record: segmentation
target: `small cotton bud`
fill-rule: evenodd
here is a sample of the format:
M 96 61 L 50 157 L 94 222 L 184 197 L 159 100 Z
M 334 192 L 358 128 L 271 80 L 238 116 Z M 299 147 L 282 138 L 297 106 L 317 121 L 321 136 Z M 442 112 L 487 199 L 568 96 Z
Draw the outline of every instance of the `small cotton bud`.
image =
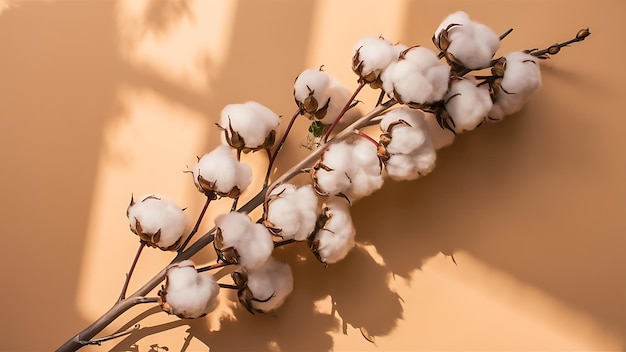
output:
M 251 101 L 241 104 L 231 104 L 224 107 L 221 113 L 221 123 L 220 127 L 223 129 L 222 142 L 232 147 L 245 153 L 270 148 L 275 142 L 276 131 L 281 118 L 268 108 L 256 102 Z
M 335 263 L 345 258 L 355 244 L 355 236 L 356 232 L 349 211 L 349 204 L 346 199 L 338 197 L 332 197 L 323 207 L 323 211 L 318 220 L 320 227 L 318 231 L 309 240 L 309 244 L 312 251 L 315 255 L 322 263 L 329 264 Z
M 263 265 L 253 271 L 233 273 L 233 277 L 238 287 L 238 298 L 241 304 L 252 314 L 261 313 L 267 313 L 273 311 L 281 306 L 293 289 L 293 274 L 290 266 L 286 263 L 278 261 L 270 257 Z
M 311 185 L 307 185 L 297 188 L 293 185 L 289 184 L 284 184 L 278 186 L 272 190 L 267 199 L 264 224 L 272 233 L 285 239 L 294 239 L 297 241 L 305 240 L 314 230 L 317 218 L 318 199 Z
M 186 260 L 169 266 L 166 272 L 166 280 L 165 284 L 159 292 L 160 303 L 163 310 L 170 314 L 174 314 L 181 318 L 198 318 L 203 316 L 214 310 L 218 302 L 219 287 L 212 275 L 205 273 L 198 273 L 194 267 L 194 263 L 190 260 Z
M 213 243 L 219 259 L 232 264 L 238 264 L 246 270 L 254 270 L 264 263 L 270 256 L 274 248 L 274 243 L 268 229 L 261 224 L 253 223 L 248 215 L 234 211 L 228 213 L 219 215 L 215 220 L 217 229 Z
M 161 195 L 155 194 L 148 194 L 140 197 L 135 201 L 132 197 L 127 212 L 131 231 L 139 236 L 141 240 L 150 246 L 159 248 L 163 250 L 175 250 L 180 244 L 182 238 L 185 233 L 186 221 L 183 210 L 172 201 Z
M 248 187 L 252 180 L 252 169 L 247 165 L 238 161 L 229 147 L 222 145 L 217 147 L 211 152 L 206 154 L 198 160 L 197 165 L 192 169 L 194 182 L 199 191 L 209 196 L 215 193 L 221 196 L 234 198 L 239 196 Z

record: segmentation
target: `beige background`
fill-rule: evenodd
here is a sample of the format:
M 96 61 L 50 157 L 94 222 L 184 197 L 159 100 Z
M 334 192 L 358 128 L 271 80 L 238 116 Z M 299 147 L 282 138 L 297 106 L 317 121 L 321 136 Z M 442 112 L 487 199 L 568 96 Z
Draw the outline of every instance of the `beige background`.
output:
M 220 141 L 214 124 L 223 105 L 255 99 L 287 118 L 296 110 L 291 95 L 293 80 L 301 70 L 322 65 L 351 88 L 357 85 L 349 66 L 352 47 L 361 36 L 382 34 L 390 40 L 430 47 L 431 33 L 448 13 L 461 9 L 498 32 L 514 27 L 499 53 L 548 45 L 572 37 L 578 29 L 589 26 L 593 36 L 542 64 L 544 86 L 523 111 L 501 123 L 487 125 L 457 139 L 452 146 L 439 152 L 438 167 L 428 177 L 412 182 L 388 183 L 376 194 L 353 205 L 359 247 L 344 261 L 325 270 L 302 245 L 280 250 L 278 256 L 289 261 L 296 275 L 295 292 L 275 316 L 252 316 L 232 303 L 232 293 L 223 291 L 221 309 L 204 320 L 180 321 L 148 306 L 135 308 L 105 331 L 111 333 L 140 322 L 140 331 L 92 350 L 168 351 L 310 350 L 314 351 L 421 350 L 623 350 L 626 345 L 626 185 L 624 98 L 626 77 L 623 61 L 626 7 L 623 1 L 407 1 L 252 1 L 175 0 L 171 1 L 10 1 L 0 15 L 0 117 L 2 225 L 0 350 L 52 350 L 103 313 L 115 301 L 138 241 L 129 231 L 124 212 L 131 193 L 160 192 L 188 208 L 190 225 L 203 200 L 183 170 Z M 169 261 L 172 254 L 146 250 L 130 288 L 135 289 Z M 282 171 L 307 151 L 298 147 L 305 134 L 292 136 L 278 166 Z M 209 229 L 213 218 L 230 206 L 224 199 L 211 208 L 202 229 Z M 245 157 L 257 169 L 257 186 L 266 164 L 262 155 Z M 361 98 L 363 111 L 373 105 L 376 94 L 367 91 Z M 195 258 L 198 263 L 210 263 L 215 257 L 208 249 Z M 375 345 L 365 340 L 359 330 L 375 337 Z

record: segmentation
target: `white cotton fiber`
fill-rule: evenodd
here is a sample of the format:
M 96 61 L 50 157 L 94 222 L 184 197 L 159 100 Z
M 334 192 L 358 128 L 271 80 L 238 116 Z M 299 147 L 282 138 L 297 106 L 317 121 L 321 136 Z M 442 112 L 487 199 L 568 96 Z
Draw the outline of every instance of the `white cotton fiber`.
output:
M 453 56 L 455 60 L 459 62 L 464 66 L 470 69 L 477 69 L 489 67 L 492 58 L 500 46 L 499 36 L 493 30 L 481 23 L 471 20 L 465 12 L 459 11 L 448 16 L 440 25 L 435 33 L 434 39 L 439 48 Z M 443 33 L 447 28 L 447 33 L 448 43 L 441 43 L 446 39 L 442 39 Z
M 456 133 L 461 133 L 465 131 L 470 131 L 476 128 L 479 124 L 483 122 L 493 105 L 487 86 L 477 86 L 477 81 L 473 78 L 469 77 L 456 80 L 452 84 L 450 90 L 443 99 L 446 101 L 445 108 L 454 122 L 453 127 Z
M 237 196 L 247 188 L 252 180 L 252 170 L 248 165 L 238 161 L 230 148 L 224 145 L 220 145 L 211 152 L 204 155 L 192 170 L 195 184 L 200 191 L 204 193 L 214 191 L 221 196 Z M 206 183 L 201 183 L 200 176 Z
M 498 120 L 506 116 L 514 113 L 520 110 L 532 94 L 540 88 L 542 84 L 541 73 L 537 58 L 529 54 L 522 52 L 514 52 L 505 56 L 506 60 L 506 67 L 502 81 L 500 91 L 496 94 L 495 101 L 491 110 L 488 115 L 493 120 Z
M 169 313 L 174 314 L 182 318 L 197 318 L 205 315 L 216 308 L 218 301 L 217 296 L 219 292 L 219 287 L 212 275 L 205 273 L 198 273 L 195 268 L 193 261 L 186 260 L 167 268 L 165 292 L 158 292 L 161 297 L 163 309 Z
M 293 274 L 290 266 L 286 263 L 278 261 L 271 257 L 262 265 L 256 269 L 247 273 L 248 279 L 247 286 L 258 301 L 252 301 L 253 308 L 266 313 L 274 310 L 281 306 L 293 289 Z
M 405 50 L 397 60 L 389 65 L 385 71 L 381 74 L 381 79 L 383 83 L 383 88 L 387 95 L 395 99 L 400 103 L 417 105 L 433 103 L 442 99 L 447 90 L 448 86 L 450 67 L 442 63 L 432 51 L 421 47 L 413 47 Z
M 245 270 L 252 270 L 258 267 L 266 261 L 270 256 L 273 250 L 274 246 L 271 235 L 265 226 L 252 222 L 248 215 L 233 211 L 228 213 L 219 215 L 215 220 L 216 227 L 220 230 L 223 241 L 223 246 L 218 250 L 224 250 L 228 248 L 234 248 L 239 256 L 238 262 Z
M 380 75 L 385 68 L 398 57 L 399 53 L 391 42 L 381 37 L 364 37 L 358 41 L 354 47 L 353 63 L 352 68 L 355 73 L 363 80 L 368 83 L 372 83 L 378 80 Z
M 180 243 L 180 240 L 185 233 L 186 225 L 186 219 L 182 209 L 171 200 L 159 194 L 146 194 L 133 201 L 127 210 L 127 215 L 129 220 L 131 231 L 140 236 L 141 239 L 149 245 L 158 247 L 164 250 L 176 249 Z
M 349 211 L 349 205 L 346 199 L 338 197 L 332 197 L 325 205 L 325 214 L 328 218 L 324 226 L 317 232 L 312 240 L 313 249 L 320 260 L 324 263 L 331 264 L 339 261 L 346 257 L 355 244 L 355 236 L 356 232 Z
M 271 193 L 266 216 L 266 222 L 280 231 L 279 235 L 284 239 L 294 239 L 298 241 L 304 240 L 313 232 L 317 218 L 318 199 L 311 185 L 307 185 L 297 188 L 293 185 L 289 184 L 278 185 Z
M 235 148 L 240 148 L 245 151 L 255 150 L 272 147 L 276 131 L 280 121 L 280 117 L 266 107 L 254 101 L 250 101 L 242 104 L 230 104 L 224 107 L 221 113 L 221 118 L 220 122 L 221 126 L 224 130 L 222 137 L 222 144 L 227 144 L 227 137 L 232 141 L 234 138 L 232 133 L 237 133 L 244 142 L 242 146 L 230 145 Z

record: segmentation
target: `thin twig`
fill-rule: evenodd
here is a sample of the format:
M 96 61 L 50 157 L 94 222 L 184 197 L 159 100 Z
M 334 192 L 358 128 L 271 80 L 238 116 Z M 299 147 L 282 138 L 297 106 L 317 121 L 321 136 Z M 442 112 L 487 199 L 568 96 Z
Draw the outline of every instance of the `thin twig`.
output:
M 79 342 L 83 345 L 101 345 L 103 341 L 104 342 L 127 335 L 140 328 L 140 324 L 135 324 L 133 327 L 121 332 L 115 333 L 111 335 L 104 337 L 87 341 L 81 341 Z
M 288 125 L 286 129 L 273 154 L 271 154 L 267 171 L 263 185 L 265 187 L 267 186 L 271 173 L 273 166 L 279 152 L 282 148 L 290 131 L 292 128 L 297 118 L 301 113 L 301 109 L 297 109 L 290 120 Z
M 366 84 L 366 81 L 361 81 L 358 86 L 339 114 L 335 119 L 324 135 L 323 142 L 326 143 L 331 133 L 341 119 L 349 109 L 353 106 L 353 102 L 358 94 L 361 90 Z
M 183 251 L 193 236 L 197 232 L 208 207 L 212 200 L 218 199 L 216 193 L 212 191 L 208 194 L 206 194 L 206 200 L 204 205 L 193 228 L 183 243 L 178 250 L 179 253 Z
M 122 301 L 125 297 L 131 277 L 142 251 L 146 244 L 144 241 L 140 241 L 140 244 L 138 248 L 135 256 L 132 262 L 129 270 L 126 274 L 125 282 L 124 283 L 119 297 L 117 302 L 118 302 Z

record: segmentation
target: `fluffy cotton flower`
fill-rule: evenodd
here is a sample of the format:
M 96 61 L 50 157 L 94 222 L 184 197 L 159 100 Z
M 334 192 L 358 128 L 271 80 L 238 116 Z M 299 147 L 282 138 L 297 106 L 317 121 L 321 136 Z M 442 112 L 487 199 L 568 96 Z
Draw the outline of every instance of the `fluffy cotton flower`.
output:
M 211 152 L 206 154 L 198 160 L 197 165 L 192 169 L 194 182 L 199 191 L 204 193 L 208 196 L 214 192 L 219 195 L 233 198 L 237 197 L 248 187 L 252 180 L 252 169 L 247 165 L 238 161 L 231 150 L 228 146 L 222 145 L 217 147 Z
M 312 120 L 318 121 L 326 125 L 332 124 L 343 108 L 349 100 L 351 96 L 350 90 L 342 84 L 333 76 L 319 69 L 306 69 L 297 78 L 294 84 L 294 98 L 302 114 Z M 357 119 L 359 115 L 355 109 L 350 109 L 342 118 L 342 124 L 350 123 Z
M 522 52 L 514 52 L 505 56 L 506 64 L 504 74 L 500 84 L 500 90 L 496 93 L 494 103 L 492 108 L 488 115 L 490 119 L 497 120 L 514 113 L 520 110 L 532 94 L 542 86 L 541 73 L 537 58 L 529 54 Z
M 222 142 L 245 153 L 269 148 L 274 144 L 276 134 L 276 130 L 281 118 L 268 108 L 254 101 L 250 101 L 242 104 L 230 104 L 224 107 L 221 113 L 220 127 L 225 131 L 222 137 Z
M 267 206 L 264 224 L 272 233 L 285 239 L 294 239 L 298 241 L 305 240 L 313 231 L 316 225 L 318 204 L 318 199 L 311 185 L 307 185 L 297 188 L 293 185 L 289 184 L 281 184 L 272 190 L 268 197 Z
M 380 125 L 382 132 L 379 153 L 385 164 L 385 171 L 393 180 L 412 180 L 427 174 L 435 167 L 436 153 L 429 135 L 423 112 L 403 107 L 392 110 L 383 115 Z
M 406 104 L 412 107 L 418 108 L 442 99 L 448 88 L 448 84 L 450 71 L 450 67 L 439 60 L 436 54 L 429 50 L 421 47 L 412 47 L 405 50 L 400 54 L 398 59 L 389 65 L 383 72 L 380 77 L 383 83 L 383 88 L 387 95 L 396 100 L 402 104 Z
M 364 37 L 358 41 L 354 47 L 354 53 L 352 61 L 352 68 L 362 81 L 370 84 L 374 89 L 383 87 L 379 77 L 383 70 L 398 57 L 399 53 L 394 45 L 389 41 L 381 37 Z
M 315 166 L 311 174 L 315 189 L 320 195 L 334 195 L 343 194 L 353 201 L 368 195 L 381 188 L 383 181 L 380 161 L 378 158 L 376 146 L 368 140 L 361 138 L 356 138 L 351 141 L 347 140 L 337 143 L 331 144 L 323 154 L 320 160 Z
M 445 18 L 436 31 L 433 37 L 433 42 L 439 49 L 443 51 L 448 62 L 453 65 L 463 66 L 472 69 L 476 69 L 488 67 L 492 58 L 500 46 L 499 36 L 492 30 L 483 24 L 475 21 L 472 21 L 466 13 L 462 11 L 458 11 Z
M 139 236 L 143 242 L 151 246 L 166 250 L 174 250 L 179 246 L 186 227 L 186 219 L 181 208 L 172 201 L 161 195 L 155 194 L 142 195 L 136 202 L 131 196 L 131 201 L 127 211 L 131 231 Z
M 471 77 L 453 81 L 449 91 L 444 98 L 446 110 L 453 122 L 452 127 L 456 133 L 472 130 L 482 123 L 493 106 L 489 92 L 486 86 L 478 86 L 476 80 Z
M 438 150 L 451 145 L 456 137 L 456 135 L 451 131 L 447 129 L 441 127 L 433 114 L 426 114 L 425 119 L 427 125 L 428 133 L 431 139 L 434 149 Z
M 238 298 L 240 302 L 247 310 L 253 314 L 260 313 L 266 313 L 274 310 L 281 306 L 293 289 L 293 274 L 290 266 L 286 263 L 278 261 L 271 257 L 263 265 L 253 271 L 233 273 L 233 278 L 239 288 L 238 293 Z
M 309 242 L 311 250 L 322 263 L 331 264 L 339 261 L 346 257 L 349 252 L 355 245 L 355 236 L 356 232 L 349 211 L 349 204 L 346 199 L 339 197 L 333 197 L 323 206 L 323 211 L 319 221 L 322 225 L 315 235 L 309 238 Z
M 238 264 L 246 270 L 254 270 L 263 264 L 270 256 L 274 248 L 274 244 L 270 232 L 261 224 L 253 223 L 248 215 L 233 211 L 228 213 L 219 215 L 215 220 L 217 229 L 214 242 L 213 243 L 219 258 L 229 263 Z
M 217 296 L 219 292 L 219 287 L 212 275 L 205 273 L 198 273 L 194 267 L 194 263 L 190 260 L 186 260 L 170 266 L 167 270 L 165 286 L 159 291 L 160 303 L 163 310 L 170 314 L 174 314 L 181 318 L 197 318 L 205 315 L 214 310 L 218 302 Z

